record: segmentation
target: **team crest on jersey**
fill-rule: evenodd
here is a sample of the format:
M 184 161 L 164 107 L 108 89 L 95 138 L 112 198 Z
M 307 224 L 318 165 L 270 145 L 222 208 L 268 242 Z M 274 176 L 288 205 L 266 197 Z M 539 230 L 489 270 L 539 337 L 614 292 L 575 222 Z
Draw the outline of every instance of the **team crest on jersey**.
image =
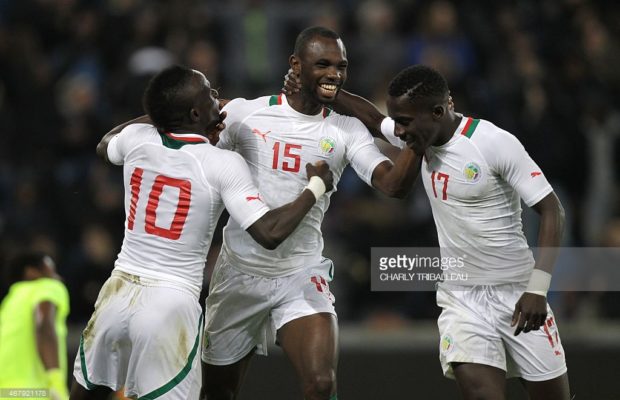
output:
M 454 343 L 452 337 L 447 334 L 442 337 L 440 345 L 440 349 L 442 353 L 446 354 L 450 353 L 453 349 L 454 347 Z
M 335 153 L 336 142 L 333 138 L 329 137 L 324 137 L 320 139 L 319 144 L 319 150 L 323 155 L 332 157 L 331 156 Z
M 480 167 L 477 163 L 473 162 L 470 162 L 465 165 L 463 172 L 465 177 L 468 182 L 474 183 L 478 181 L 479 181 L 482 172 Z

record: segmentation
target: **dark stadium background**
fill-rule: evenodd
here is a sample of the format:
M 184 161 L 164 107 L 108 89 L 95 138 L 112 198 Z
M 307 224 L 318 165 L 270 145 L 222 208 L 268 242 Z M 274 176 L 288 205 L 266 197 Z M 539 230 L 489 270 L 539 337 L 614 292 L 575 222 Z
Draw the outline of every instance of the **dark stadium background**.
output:
M 121 169 L 108 166 L 96 159 L 94 149 L 101 136 L 116 124 L 142 114 L 139 96 L 154 72 L 175 62 L 203 71 L 225 98 L 271 95 L 279 90 L 296 34 L 309 25 L 325 25 L 340 33 L 346 45 L 350 63 L 347 89 L 367 97 L 383 108 L 388 80 L 405 65 L 422 62 L 438 68 L 448 79 L 458 112 L 492 121 L 517 136 L 546 173 L 568 212 L 564 246 L 620 247 L 620 145 L 620 7 L 616 1 L 558 0 L 486 1 L 341 0 L 337 1 L 265 1 L 0 0 L 0 255 L 4 261 L 17 249 L 30 246 L 53 254 L 71 294 L 70 337 L 69 347 L 72 360 L 81 330 L 91 312 L 98 290 L 110 273 L 122 240 L 124 213 Z M 436 246 L 435 227 L 420 184 L 406 201 L 391 201 L 375 193 L 349 171 L 343 177 L 323 227 L 326 239 L 325 254 L 336 262 L 336 277 L 331 289 L 336 295 L 341 327 L 340 397 L 362 399 L 397 398 L 456 398 L 455 385 L 441 376 L 438 356 L 433 293 L 369 292 L 369 255 L 372 246 Z M 570 292 L 556 285 L 559 292 L 549 295 L 563 335 L 572 387 L 577 399 L 620 399 L 620 296 L 599 286 L 597 292 Z M 255 359 L 242 398 L 291 398 L 299 392 L 281 352 L 274 348 L 275 357 Z M 535 243 L 536 219 L 531 212 L 523 212 L 529 243 Z M 517 383 L 510 383 L 510 399 L 526 398 Z M 558 265 L 556 275 L 587 266 Z M 207 278 L 219 245 L 215 242 L 206 271 Z

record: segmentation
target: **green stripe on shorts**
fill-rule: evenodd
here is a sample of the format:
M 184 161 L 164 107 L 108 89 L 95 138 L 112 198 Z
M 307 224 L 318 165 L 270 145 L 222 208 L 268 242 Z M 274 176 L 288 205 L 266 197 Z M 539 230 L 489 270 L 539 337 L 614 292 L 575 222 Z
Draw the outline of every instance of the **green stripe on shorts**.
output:
M 181 371 L 173 378 L 170 381 L 159 388 L 145 395 L 138 398 L 138 400 L 152 400 L 157 398 L 163 395 L 173 389 L 177 385 L 188 375 L 190 371 L 199 346 L 199 341 L 201 333 L 203 317 L 201 313 L 199 324 L 199 329 L 195 341 L 194 345 L 188 357 L 188 361 Z
M 90 390 L 94 389 L 96 385 L 89 381 L 88 376 L 86 365 L 85 355 L 84 348 L 83 339 L 83 335 L 81 335 L 80 340 L 79 353 L 80 351 L 81 370 L 88 389 Z

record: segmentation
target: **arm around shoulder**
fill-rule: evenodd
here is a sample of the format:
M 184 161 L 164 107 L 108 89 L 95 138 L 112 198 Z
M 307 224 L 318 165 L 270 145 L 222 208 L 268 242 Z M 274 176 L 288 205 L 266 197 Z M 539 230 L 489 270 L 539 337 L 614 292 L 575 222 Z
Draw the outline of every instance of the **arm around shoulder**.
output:
M 375 105 L 368 100 L 360 96 L 351 93 L 341 89 L 334 105 L 335 110 L 339 113 L 357 118 L 364 124 L 374 137 L 383 138 L 381 131 L 381 125 L 386 116 L 381 113 Z
M 107 162 L 110 162 L 107 151 L 108 145 L 111 139 L 120 133 L 123 129 L 132 124 L 139 123 L 146 123 L 148 124 L 153 123 L 148 115 L 144 115 L 126 122 L 119 125 L 115 127 L 104 135 L 98 144 L 96 148 L 96 154 L 102 159 Z

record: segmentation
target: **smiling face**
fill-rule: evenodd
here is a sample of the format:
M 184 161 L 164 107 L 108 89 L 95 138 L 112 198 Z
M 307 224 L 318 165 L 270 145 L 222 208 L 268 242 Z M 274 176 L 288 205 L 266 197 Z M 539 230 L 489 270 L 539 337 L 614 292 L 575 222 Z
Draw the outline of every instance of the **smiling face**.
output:
M 406 94 L 397 97 L 389 96 L 387 100 L 388 115 L 395 121 L 395 135 L 404 141 L 418 154 L 422 154 L 429 146 L 442 144 L 441 131 L 441 121 L 447 110 L 447 102 L 443 101 L 435 102 L 426 101 L 422 102 L 412 102 Z
M 322 104 L 328 104 L 334 101 L 340 89 L 346 80 L 348 62 L 346 56 L 346 52 L 342 40 L 320 36 L 315 36 L 304 46 L 299 55 L 295 55 L 291 56 L 291 64 L 293 71 L 299 75 L 302 87 L 301 91 L 304 98 L 309 99 Z

